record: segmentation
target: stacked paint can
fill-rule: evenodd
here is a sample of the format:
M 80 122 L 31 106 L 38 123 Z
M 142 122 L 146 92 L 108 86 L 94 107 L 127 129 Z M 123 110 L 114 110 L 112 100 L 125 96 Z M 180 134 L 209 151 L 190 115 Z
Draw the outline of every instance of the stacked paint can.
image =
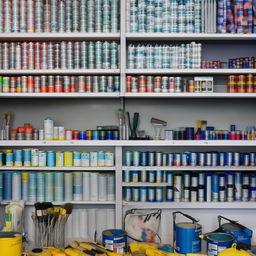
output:
M 182 173 L 160 170 L 143 170 L 139 171 L 135 170 L 125 170 L 123 173 L 123 197 L 125 201 L 144 202 L 214 202 L 224 202 L 241 201 L 245 202 L 249 201 L 256 202 L 256 173 L 226 172 L 198 172 L 200 173 L 192 172 Z
M 65 152 L 61 151 L 56 152 L 54 151 L 45 151 L 37 149 L 18 149 L 14 150 L 7 150 L 3 152 L 0 152 L 0 166 L 13 167 L 75 167 L 110 167 L 114 166 L 114 156 L 113 152 L 105 152 L 101 151 L 97 152 L 82 152 L 74 151 L 76 152 L 68 151 Z
M 245 130 L 238 130 L 236 125 L 235 124 L 231 124 L 230 126 L 230 130 L 227 130 L 217 129 L 213 126 L 207 126 L 207 121 L 205 120 L 198 120 L 197 123 L 197 130 L 193 127 L 181 127 L 174 130 L 165 129 L 164 139 L 167 140 L 255 140 L 256 136 L 256 131 L 254 126 L 247 126 Z
M 77 130 L 67 129 L 63 126 L 55 126 L 54 120 L 50 117 L 44 118 L 44 125 L 43 129 L 39 129 L 35 128 L 28 123 L 26 123 L 22 126 L 14 128 L 10 127 L 11 129 L 10 139 L 13 140 L 71 140 L 119 140 L 119 130 L 118 126 L 97 126 L 95 130 L 87 130 L 83 131 Z M 1 136 L 0 140 L 4 140 L 5 138 Z
M 229 59 L 228 62 L 228 68 L 235 69 L 252 69 L 256 68 L 256 58 L 254 57 L 239 57 L 241 58 Z
M 13 201 L 17 201 L 21 200 L 33 202 L 38 201 L 42 202 L 46 201 L 50 202 L 54 201 L 58 202 L 69 201 L 115 201 L 115 179 L 114 174 L 105 173 L 105 174 L 94 172 L 19 172 L 4 172 L 0 174 L 0 196 L 1 200 Z
M 141 166 L 145 167 L 148 166 L 152 167 L 171 166 L 177 167 L 186 166 L 196 167 L 197 166 L 201 166 L 213 167 L 218 166 L 229 167 L 233 166 L 236 167 L 243 166 L 254 167 L 256 164 L 256 153 L 254 152 L 247 153 L 239 152 L 185 152 L 181 153 L 179 152 L 175 153 L 163 152 L 149 152 L 129 151 L 125 151 L 125 160 L 124 165 L 128 167 L 131 166 L 137 167 Z
M 256 91 L 256 76 L 250 74 L 248 75 L 230 75 L 228 78 L 228 85 L 227 92 L 234 93 L 255 93 Z
M 128 32 L 150 32 L 193 33 L 198 33 L 202 32 L 201 21 L 202 17 L 201 12 L 201 0 L 197 0 L 179 1 L 178 0 L 170 1 L 157 0 L 149 1 L 141 0 L 137 1 L 133 0 L 128 0 L 128 13 L 127 22 Z
M 191 42 L 190 44 L 171 45 L 165 44 L 156 45 L 146 44 L 148 45 L 142 44 L 137 45 L 131 44 L 128 45 L 128 69 L 146 69 L 144 68 L 153 69 L 196 69 L 201 67 L 202 44 L 200 43 Z
M 19 0 L 21 1 L 13 0 L 9 0 L 5 1 L 0 1 L 0 15 L 1 19 L 0 26 L 0 33 L 3 32 L 118 32 L 119 28 L 119 0 L 106 0 L 102 1 L 88 0 L 61 0 L 45 1 L 41 0 L 33 1 Z
M 206 92 L 213 92 L 213 78 L 207 81 L 205 77 L 195 77 L 193 81 L 193 79 L 188 79 L 180 77 L 154 76 L 142 76 L 137 77 L 133 76 L 126 76 L 126 92 L 130 92 L 135 93 L 139 92 L 143 93 L 147 92 L 152 93 L 152 92 L 159 93 L 172 93 L 189 92 L 193 93 Z
M 93 42 L 95 41 L 76 41 L 78 42 L 70 41 L 63 41 L 61 42 L 6 42 L 0 43 L 0 51 L 1 55 L 0 62 L 0 69 L 6 70 L 11 69 L 18 70 L 22 69 L 26 70 L 43 69 L 117 69 L 119 66 L 119 45 L 117 42 L 101 41 Z
M 22 76 L 18 77 L 0 76 L 0 93 L 58 93 L 62 92 L 67 93 L 72 93 L 76 92 L 81 93 L 116 92 L 120 91 L 120 76 L 46 76 Z
M 248 0 L 244 1 L 240 0 L 236 1 L 225 0 L 218 0 L 217 11 L 217 32 L 220 33 L 239 33 L 239 34 L 243 33 L 247 34 L 256 33 L 256 15 L 255 10 L 253 6 L 254 5 L 253 1 Z

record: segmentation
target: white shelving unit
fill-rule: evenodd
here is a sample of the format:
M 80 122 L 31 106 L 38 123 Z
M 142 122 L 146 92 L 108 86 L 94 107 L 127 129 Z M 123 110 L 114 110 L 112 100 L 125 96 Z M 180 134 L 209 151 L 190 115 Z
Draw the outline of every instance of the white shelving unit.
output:
M 256 147 L 256 140 L 251 140 L 253 141 L 247 140 L 243 141 L 233 140 L 212 140 L 207 141 L 203 140 L 198 141 L 194 140 L 174 140 L 170 141 L 160 140 L 162 141 L 154 140 L 147 140 L 143 141 L 139 140 L 134 140 L 136 141 L 130 140 L 126 141 L 120 140 L 87 140 L 57 141 L 20 141 L 0 141 L 0 147 L 5 147 L 9 146 L 11 147 L 20 146 L 18 147 L 25 146 L 37 147 L 42 146 L 48 147 L 79 146 L 107 146 L 118 147 L 116 146 L 125 147 L 129 146 L 140 147 L 162 147 L 160 146 L 169 147 L 185 146 L 202 147 L 210 147 L 214 146 L 227 147 Z
M 115 201 L 72 201 L 68 202 L 65 201 L 61 202 L 52 202 L 52 204 L 58 206 L 62 205 L 66 203 L 71 203 L 75 205 L 115 205 Z M 35 206 L 33 205 L 37 202 L 33 202 L 27 201 L 26 203 L 25 201 L 25 206 Z M 2 201 L 0 204 L 1 205 L 6 205 L 10 203 L 12 201 Z
M 256 69 L 127 69 L 126 73 L 129 75 L 136 75 L 140 74 L 149 75 L 164 75 L 168 74 L 181 75 L 220 75 L 239 74 L 256 74 Z
M 174 166 L 159 166 L 161 167 L 156 166 L 152 167 L 153 166 L 147 166 L 143 167 L 139 166 L 140 167 L 130 166 L 123 166 L 122 170 L 137 170 L 139 171 L 144 170 L 149 171 L 153 170 L 155 171 L 159 170 L 172 171 L 179 171 L 177 172 L 186 171 L 231 171 L 241 171 L 245 172 L 252 171 L 256 171 L 256 167 L 240 166 L 234 167 L 236 166 L 216 166 L 212 167 L 202 166 L 198 166 L 192 167 L 194 166 L 178 166 L 180 167 Z
M 105 75 L 119 75 L 120 71 L 119 69 L 52 69 L 54 70 L 47 69 L 35 70 L 37 69 L 34 69 L 30 70 L 0 70 L 0 74 L 3 75 L 51 75 Z
M 2 166 L 1 168 L 0 166 L 0 171 L 101 171 L 99 172 L 105 171 L 109 172 L 110 171 L 115 171 L 115 167 L 64 167 L 66 166 L 62 167 L 10 167 Z
M 256 98 L 256 93 L 221 93 L 223 92 L 215 93 L 127 93 L 127 91 L 124 95 L 124 97 L 129 98 L 176 98 Z
M 120 97 L 120 93 L 0 93 L 0 98 L 118 98 Z
M 194 75 L 207 75 L 221 77 L 233 74 L 256 74 L 256 69 L 126 69 L 126 63 L 127 43 L 133 42 L 158 41 L 202 41 L 207 44 L 211 44 L 210 49 L 214 49 L 210 59 L 219 58 L 218 53 L 227 54 L 218 44 L 242 42 L 244 45 L 256 42 L 256 35 L 226 34 L 202 34 L 140 33 L 126 33 L 126 6 L 121 3 L 120 16 L 120 33 L 0 33 L 0 41 L 50 41 L 115 40 L 120 41 L 120 69 L 75 69 L 47 70 L 0 70 L 0 76 L 43 75 L 115 75 L 120 76 L 120 93 L 0 93 L 0 108 L 2 112 L 9 111 L 9 108 L 14 108 L 13 113 L 18 113 L 15 125 L 30 121 L 39 124 L 42 119 L 52 113 L 56 120 L 65 122 L 74 129 L 87 127 L 91 128 L 98 124 L 103 125 L 117 122 L 116 113 L 105 113 L 107 108 L 116 108 L 125 107 L 127 111 L 133 112 L 138 111 L 142 112 L 142 121 L 147 122 L 148 130 L 152 129 L 148 121 L 152 116 L 164 119 L 166 115 L 170 115 L 167 125 L 186 125 L 182 121 L 188 116 L 195 119 L 204 118 L 204 110 L 209 112 L 214 122 L 222 125 L 227 123 L 231 123 L 241 119 L 241 123 L 252 122 L 254 118 L 256 93 L 226 93 L 222 92 L 202 93 L 126 93 L 126 75 L 175 75 L 179 76 Z M 1 149 L 20 147 L 41 147 L 48 149 L 82 148 L 83 150 L 98 149 L 107 147 L 115 152 L 115 167 L 56 167 L 52 168 L 46 167 L 0 167 L 1 171 L 21 170 L 46 171 L 110 171 L 115 172 L 116 183 L 115 181 L 116 197 L 114 202 L 75 201 L 71 202 L 78 206 L 85 205 L 110 206 L 115 208 L 115 220 L 116 228 L 122 228 L 123 214 L 127 208 L 159 208 L 169 211 L 176 209 L 192 210 L 199 215 L 201 211 L 208 210 L 214 217 L 217 211 L 227 211 L 232 214 L 236 211 L 244 214 L 240 219 L 246 219 L 248 212 L 256 213 L 256 202 L 185 203 L 162 202 L 158 203 L 138 202 L 124 202 L 122 196 L 122 190 L 124 186 L 166 186 L 166 184 L 132 183 L 122 183 L 122 170 L 158 170 L 181 171 L 256 171 L 256 167 L 132 167 L 124 166 L 123 156 L 125 151 L 134 148 L 143 148 L 154 151 L 160 147 L 162 151 L 176 149 L 200 151 L 212 150 L 217 148 L 221 151 L 230 150 L 246 150 L 255 151 L 256 141 L 227 141 L 223 140 L 215 141 L 118 141 L 0 141 Z M 231 55 L 235 57 L 245 56 L 243 52 L 248 53 L 246 48 L 233 49 L 231 46 Z M 195 126 L 189 118 L 187 125 Z M 176 99 L 183 99 L 184 107 Z M 26 202 L 26 206 L 32 206 L 34 202 Z M 56 205 L 63 204 L 58 202 L 52 202 Z M 220 104 L 212 103 L 215 99 Z M 233 110 L 237 110 L 237 113 L 233 115 Z M 8 202 L 0 202 L 4 206 Z M 38 108 L 33 108 L 36 103 Z
M 196 33 L 160 33 L 162 32 L 156 33 L 158 32 L 152 33 L 139 33 L 133 32 L 135 33 L 126 33 L 126 37 L 128 41 L 206 41 L 210 40 L 212 41 L 219 40 L 223 41 L 224 40 L 232 40 L 230 41 L 237 40 L 256 40 L 256 38 L 255 34 L 218 34 Z
M 159 209 L 157 208 L 164 209 L 201 209 L 199 210 L 207 209 L 242 209 L 240 208 L 247 210 L 251 209 L 255 210 L 255 203 L 251 202 L 219 202 L 201 202 L 203 203 L 198 202 L 194 203 L 180 202 L 177 203 L 173 202 L 162 202 L 158 203 L 138 202 L 125 202 L 124 200 L 123 204 L 131 208 L 142 208 Z
M 36 33 L 38 32 L 30 33 L 23 33 L 19 32 L 21 33 L 1 33 L 0 41 L 32 41 L 61 41 L 59 40 L 65 41 L 69 41 L 96 40 L 120 40 L 120 33 L 103 33 L 91 32 L 93 33 L 85 32 L 87 33 L 79 32 L 55 32 L 53 33 L 49 32 Z

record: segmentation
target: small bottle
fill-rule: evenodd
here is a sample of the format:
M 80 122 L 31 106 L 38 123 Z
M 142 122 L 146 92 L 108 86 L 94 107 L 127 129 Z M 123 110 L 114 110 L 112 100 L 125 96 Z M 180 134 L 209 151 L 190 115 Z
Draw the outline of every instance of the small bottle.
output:
M 197 122 L 197 130 L 195 136 L 195 140 L 201 140 L 202 138 L 202 123 L 199 119 Z

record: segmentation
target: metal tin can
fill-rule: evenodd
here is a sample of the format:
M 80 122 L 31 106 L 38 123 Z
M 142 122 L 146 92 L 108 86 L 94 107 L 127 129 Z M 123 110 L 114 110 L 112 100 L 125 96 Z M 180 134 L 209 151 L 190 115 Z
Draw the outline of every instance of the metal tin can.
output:
M 81 166 L 84 167 L 89 167 L 90 165 L 90 154 L 87 152 L 82 152 L 81 155 Z
M 155 188 L 151 187 L 149 187 L 148 190 L 148 202 L 155 202 Z
M 114 166 L 114 153 L 112 152 L 105 152 L 105 165 L 106 167 L 110 167 Z
M 130 177 L 131 175 L 131 171 L 129 170 L 124 170 L 123 173 L 123 181 L 128 183 L 129 182 L 131 181 Z
M 140 202 L 147 202 L 147 193 L 148 189 L 144 187 L 141 187 L 140 190 Z
M 73 152 L 66 151 L 65 153 L 64 151 L 64 166 L 68 167 L 72 167 L 73 165 Z

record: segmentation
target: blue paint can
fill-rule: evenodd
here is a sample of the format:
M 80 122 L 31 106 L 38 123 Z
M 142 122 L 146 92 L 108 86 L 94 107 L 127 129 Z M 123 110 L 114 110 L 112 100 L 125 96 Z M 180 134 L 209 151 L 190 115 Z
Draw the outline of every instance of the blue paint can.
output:
M 236 244 L 241 243 L 251 246 L 251 240 L 253 232 L 252 230 L 238 223 L 236 222 L 238 221 L 231 220 L 227 218 L 222 216 L 218 216 L 219 228 L 218 230 L 225 233 L 230 234 L 234 236 L 234 241 Z M 221 224 L 222 219 L 229 221 L 223 224 Z
M 55 167 L 56 165 L 56 155 L 54 151 L 47 151 L 47 167 Z
M 234 236 L 231 234 L 222 233 L 218 232 L 210 233 L 206 235 L 207 241 L 207 249 L 208 255 L 215 256 L 217 256 L 219 252 L 231 247 L 234 241 Z
M 113 229 L 111 230 L 104 230 L 102 233 L 102 238 L 103 246 L 107 249 L 113 252 L 120 254 L 124 254 L 125 250 L 126 252 L 127 244 L 127 234 L 126 232 L 122 230 Z
M 202 228 L 200 224 L 198 223 L 199 221 L 190 216 L 179 211 L 175 212 L 173 212 L 173 225 L 174 229 L 173 236 L 173 243 L 175 247 L 176 252 L 181 254 L 196 253 L 200 253 L 201 249 L 201 240 L 199 236 L 200 236 L 202 232 Z M 176 214 L 180 214 L 192 221 L 193 222 L 186 222 L 176 223 Z
M 4 186 L 3 193 L 3 200 L 8 200 L 6 201 L 12 200 L 12 172 L 5 172 L 3 176 L 3 182 Z

